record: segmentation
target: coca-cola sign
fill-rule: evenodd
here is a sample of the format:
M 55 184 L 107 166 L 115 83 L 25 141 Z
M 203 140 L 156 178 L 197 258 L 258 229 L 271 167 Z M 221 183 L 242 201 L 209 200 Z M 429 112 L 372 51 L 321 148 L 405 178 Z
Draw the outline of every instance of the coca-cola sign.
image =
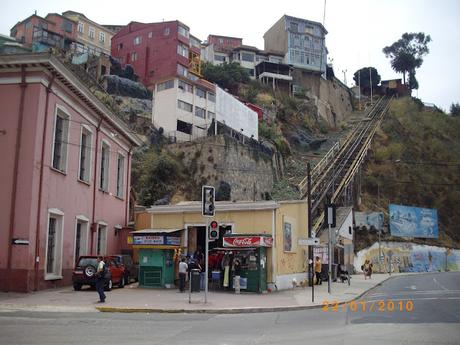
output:
M 260 246 L 268 247 L 272 247 L 272 239 L 261 236 L 237 236 L 227 237 L 223 236 L 223 246 L 226 247 L 262 247 Z

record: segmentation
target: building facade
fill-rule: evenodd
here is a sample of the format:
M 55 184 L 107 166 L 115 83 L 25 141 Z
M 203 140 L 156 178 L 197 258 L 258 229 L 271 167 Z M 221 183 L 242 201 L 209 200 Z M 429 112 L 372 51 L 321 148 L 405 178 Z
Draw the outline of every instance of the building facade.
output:
M 264 50 L 281 52 L 284 56 L 284 63 L 301 69 L 318 72 L 322 74 L 326 73 L 327 52 L 325 38 L 327 31 L 321 23 L 285 15 L 280 19 L 264 34 Z
M 179 77 L 184 77 L 192 81 L 196 81 L 200 77 L 201 69 L 200 59 L 201 49 L 201 44 L 200 40 L 190 34 L 190 30 L 188 26 L 178 21 L 169 21 L 171 22 L 151 23 L 147 23 L 131 22 L 113 36 L 112 40 L 111 55 L 119 60 L 122 66 L 129 64 L 133 66 L 135 72 L 139 77 L 139 81 L 152 90 L 156 82 L 165 80 L 166 78 Z
M 176 142 L 189 141 L 212 134 L 217 134 L 219 128 L 223 126 L 247 137 L 258 140 L 258 113 L 234 97 L 217 86 L 202 79 L 193 82 L 185 78 L 174 77 L 158 83 L 153 87 L 152 122 L 156 128 L 162 128 L 165 136 Z
M 56 13 L 50 13 L 44 18 L 34 14 L 16 24 L 10 31 L 10 36 L 15 38 L 19 42 L 31 48 L 35 51 L 44 51 L 51 48 L 69 49 L 76 41 L 77 23 L 70 19 Z
M 0 99 L 4 112 L 0 122 L 0 152 L 5 166 L 0 172 L 0 230 L 0 290 L 25 292 L 70 284 L 73 266 L 79 255 L 90 254 L 113 254 L 119 249 L 117 234 L 128 222 L 131 161 L 132 150 L 141 143 L 129 130 L 126 125 L 105 107 L 55 56 L 44 53 L 0 56 Z
M 111 52 L 111 40 L 114 34 L 114 32 L 103 26 L 89 19 L 83 14 L 72 11 L 67 11 L 63 12 L 63 16 L 70 19 L 77 24 L 76 31 L 76 39 L 79 45 L 79 50 L 92 53 L 93 54 L 98 55 L 102 53 L 109 56 Z
M 270 244 L 266 249 L 265 255 L 259 257 L 261 264 L 266 270 L 266 285 L 270 290 L 292 288 L 293 279 L 299 282 L 306 279 L 308 249 L 298 245 L 298 239 L 307 237 L 307 222 L 306 201 L 279 202 L 269 201 L 262 201 L 258 202 L 217 202 L 214 220 L 219 224 L 220 239 L 210 245 L 210 248 L 221 248 L 229 244 L 221 238 L 228 236 L 229 241 L 236 236 L 241 244 L 251 247 L 250 243 L 258 239 L 267 237 L 271 239 Z M 135 219 L 136 232 L 168 233 L 181 231 L 180 249 L 183 254 L 193 254 L 197 250 L 203 250 L 206 233 L 206 223 L 201 214 L 201 202 L 185 202 L 176 205 L 160 206 L 153 206 L 136 214 Z M 236 246 L 234 240 L 232 246 Z

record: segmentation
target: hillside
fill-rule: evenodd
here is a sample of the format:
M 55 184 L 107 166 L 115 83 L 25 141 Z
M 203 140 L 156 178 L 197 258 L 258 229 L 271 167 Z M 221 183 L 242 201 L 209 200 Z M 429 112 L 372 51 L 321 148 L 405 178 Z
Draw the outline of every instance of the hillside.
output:
M 419 100 L 408 98 L 402 98 L 393 102 L 381 128 L 377 131 L 365 172 L 363 187 L 362 210 L 383 211 L 387 216 L 389 203 L 431 208 L 436 208 L 438 212 L 440 236 L 438 240 L 428 240 L 420 239 L 415 242 L 437 245 L 460 247 L 460 213 L 458 209 L 460 198 L 460 118 L 451 117 L 441 112 L 431 112 L 423 111 L 423 105 Z M 369 242 L 368 238 L 363 242 Z

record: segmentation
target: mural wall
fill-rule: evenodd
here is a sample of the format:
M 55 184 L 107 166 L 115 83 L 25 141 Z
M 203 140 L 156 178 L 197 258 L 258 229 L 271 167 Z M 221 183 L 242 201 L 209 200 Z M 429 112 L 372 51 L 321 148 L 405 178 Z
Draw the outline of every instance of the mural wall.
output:
M 438 238 L 438 218 L 436 209 L 430 209 L 407 206 L 390 204 L 389 208 L 390 220 L 390 230 L 392 236 L 409 237 L 432 238 Z
M 452 249 L 443 247 L 439 247 L 400 242 L 381 242 L 381 268 L 382 272 L 389 272 L 391 261 L 392 272 L 424 272 L 447 271 L 460 271 L 460 250 Z M 371 247 L 361 250 L 355 255 L 354 265 L 356 272 L 362 272 L 361 267 L 366 259 L 370 260 L 373 264 L 374 272 L 379 272 L 379 248 L 378 243 L 374 243 Z

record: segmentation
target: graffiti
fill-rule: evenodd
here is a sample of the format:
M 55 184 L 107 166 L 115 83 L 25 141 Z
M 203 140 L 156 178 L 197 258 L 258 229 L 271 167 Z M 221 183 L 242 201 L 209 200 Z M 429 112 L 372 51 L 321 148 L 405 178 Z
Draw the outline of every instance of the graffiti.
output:
M 362 250 L 357 253 L 354 262 L 355 270 L 361 272 L 361 267 L 366 259 L 370 260 L 373 264 L 375 272 L 389 272 L 391 267 L 391 272 L 424 272 L 447 271 L 460 271 L 460 250 L 455 250 L 443 247 L 439 247 L 423 245 L 419 245 L 411 243 L 389 242 L 382 242 L 380 250 L 381 257 L 379 261 L 379 248 L 378 243 L 374 243 L 371 247 Z

